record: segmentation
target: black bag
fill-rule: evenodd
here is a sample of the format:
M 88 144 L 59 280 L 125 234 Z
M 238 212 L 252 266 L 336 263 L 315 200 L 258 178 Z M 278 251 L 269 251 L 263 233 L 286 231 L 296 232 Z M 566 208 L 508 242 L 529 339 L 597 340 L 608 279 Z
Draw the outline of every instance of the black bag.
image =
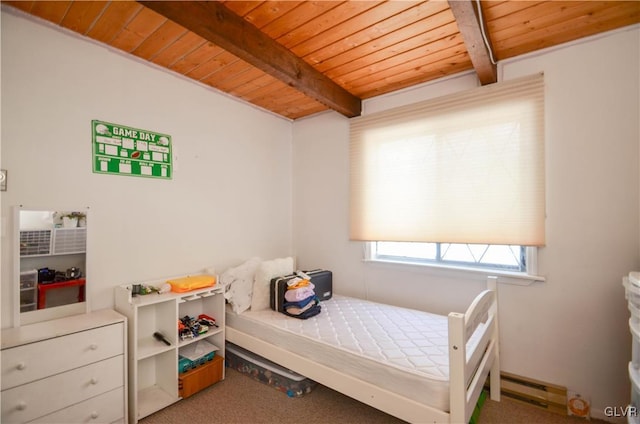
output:
M 283 313 L 289 316 L 294 317 L 300 319 L 307 319 L 316 315 L 321 312 L 321 307 L 319 299 L 316 295 L 311 295 L 313 296 L 307 298 L 302 301 L 298 302 L 284 302 L 284 309 Z M 306 302 L 305 306 L 299 305 Z
M 314 284 L 315 288 L 314 290 L 316 295 L 321 302 L 330 299 L 332 296 L 332 272 L 327 270 L 318 269 L 311 271 L 304 271 L 311 279 L 310 281 Z M 289 275 L 273 278 L 270 283 L 270 305 L 271 309 L 280 312 L 284 312 L 284 304 L 286 301 L 284 296 L 288 286 L 288 281 L 299 276 L 296 274 Z

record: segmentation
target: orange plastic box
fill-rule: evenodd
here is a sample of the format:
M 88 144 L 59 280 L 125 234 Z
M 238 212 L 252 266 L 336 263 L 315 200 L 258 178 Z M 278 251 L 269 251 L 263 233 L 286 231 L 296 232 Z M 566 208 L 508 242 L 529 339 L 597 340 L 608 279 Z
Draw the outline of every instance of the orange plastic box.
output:
M 174 292 L 180 293 L 213 286 L 216 284 L 216 277 L 208 275 L 197 275 L 195 276 L 190 276 L 168 280 L 167 283 L 171 285 L 172 289 L 170 289 Z

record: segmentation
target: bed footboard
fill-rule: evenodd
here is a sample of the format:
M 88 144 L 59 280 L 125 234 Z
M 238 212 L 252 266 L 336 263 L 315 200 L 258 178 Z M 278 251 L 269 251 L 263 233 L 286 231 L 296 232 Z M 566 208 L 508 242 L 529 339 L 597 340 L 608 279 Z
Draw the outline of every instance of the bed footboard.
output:
M 488 277 L 488 288 L 478 295 L 464 314 L 458 313 L 450 313 L 448 317 L 449 339 L 450 397 L 450 423 L 468 423 L 489 373 L 491 377 L 491 399 L 499 401 L 500 393 L 499 342 L 497 292 L 497 277 Z

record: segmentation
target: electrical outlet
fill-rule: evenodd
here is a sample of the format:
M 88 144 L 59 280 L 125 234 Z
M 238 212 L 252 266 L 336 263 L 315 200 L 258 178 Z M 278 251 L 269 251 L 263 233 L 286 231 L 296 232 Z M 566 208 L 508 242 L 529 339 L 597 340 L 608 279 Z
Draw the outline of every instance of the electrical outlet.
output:
M 7 170 L 1 169 L 0 172 L 0 191 L 6 191 L 7 189 Z

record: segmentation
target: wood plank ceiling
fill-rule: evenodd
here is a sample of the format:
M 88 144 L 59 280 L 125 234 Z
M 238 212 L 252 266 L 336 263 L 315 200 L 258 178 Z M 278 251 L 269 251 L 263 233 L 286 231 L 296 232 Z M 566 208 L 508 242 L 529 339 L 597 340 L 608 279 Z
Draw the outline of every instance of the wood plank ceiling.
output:
M 3 4 L 52 23 L 177 73 L 289 119 L 297 119 L 331 108 L 349 117 L 359 115 L 361 100 L 454 74 L 475 69 L 482 84 L 496 82 L 495 62 L 640 22 L 640 1 L 475 1 L 471 0 L 393 1 L 223 1 L 216 2 L 114 1 L 2 1 Z

